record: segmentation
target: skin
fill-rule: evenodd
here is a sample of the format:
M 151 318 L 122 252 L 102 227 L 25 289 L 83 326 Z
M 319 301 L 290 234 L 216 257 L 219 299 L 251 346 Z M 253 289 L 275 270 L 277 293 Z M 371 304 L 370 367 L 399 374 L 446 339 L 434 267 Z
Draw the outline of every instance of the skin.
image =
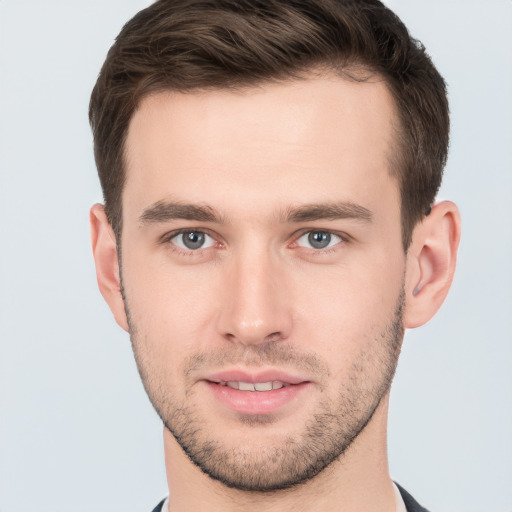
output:
M 399 186 L 390 173 L 395 117 L 393 100 L 381 79 L 359 84 L 328 75 L 304 80 L 268 85 L 235 92 L 223 90 L 185 94 L 161 93 L 144 99 L 131 122 L 126 143 L 127 178 L 123 193 L 122 274 L 114 236 L 100 204 L 91 209 L 92 240 L 99 285 L 120 326 L 130 332 L 138 367 L 151 400 L 164 421 L 164 443 L 172 511 L 217 510 L 365 510 L 394 511 L 395 503 L 387 466 L 386 429 L 389 383 L 395 368 L 404 328 L 416 327 L 428 321 L 443 302 L 452 280 L 460 231 L 459 212 L 451 202 L 439 203 L 414 231 L 412 244 L 406 255 L 401 242 Z M 213 393 L 207 380 L 214 372 L 240 370 L 245 372 L 280 371 L 297 376 L 306 384 L 293 399 L 265 414 L 234 412 Z M 312 425 L 325 434 L 322 446 L 333 439 L 334 461 L 293 487 L 273 492 L 255 492 L 226 486 L 238 465 L 247 489 L 276 482 L 297 455 L 289 456 L 291 443 L 310 447 L 313 438 L 307 436 Z M 221 460 L 212 479 L 188 459 L 171 430 L 186 444 L 199 443 L 196 458 L 212 444 Z M 178 230 L 206 233 L 206 245 L 196 251 L 185 248 Z M 331 233 L 331 242 L 327 248 L 312 248 L 308 238 L 310 232 Z M 176 218 L 177 206 L 197 207 L 192 219 Z M 325 212 L 335 204 L 337 212 L 332 218 Z

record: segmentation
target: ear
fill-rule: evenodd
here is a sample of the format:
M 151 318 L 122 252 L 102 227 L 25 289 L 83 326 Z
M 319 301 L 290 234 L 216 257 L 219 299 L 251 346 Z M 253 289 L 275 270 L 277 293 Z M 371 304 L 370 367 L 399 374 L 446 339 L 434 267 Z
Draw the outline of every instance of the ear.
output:
M 111 310 L 118 325 L 128 332 L 129 329 L 124 304 L 121 291 L 121 282 L 116 240 L 114 233 L 105 213 L 103 205 L 99 204 L 95 204 L 90 211 L 90 225 L 92 246 L 96 269 L 97 280 L 100 291 Z
M 448 201 L 435 204 L 428 216 L 414 229 L 412 242 L 407 255 L 406 294 L 406 305 L 404 317 L 405 328 L 413 328 L 423 325 L 431 319 L 440 307 L 446 297 L 452 282 L 455 270 L 457 251 L 460 238 L 461 226 L 460 214 L 455 204 Z

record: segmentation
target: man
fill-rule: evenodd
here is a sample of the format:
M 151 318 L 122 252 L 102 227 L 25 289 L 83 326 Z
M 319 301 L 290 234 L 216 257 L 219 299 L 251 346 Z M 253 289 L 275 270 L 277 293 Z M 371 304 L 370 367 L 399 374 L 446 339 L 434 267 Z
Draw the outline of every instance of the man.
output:
M 458 209 L 450 202 L 434 204 L 447 154 L 448 110 L 444 83 L 422 47 L 411 39 L 401 21 L 378 1 L 308 0 L 160 0 L 134 17 L 121 31 L 105 62 L 92 95 L 90 111 L 97 164 L 106 202 L 91 209 L 92 240 L 99 286 L 119 325 L 129 332 L 140 375 L 150 399 L 163 422 L 169 497 L 154 510 L 175 512 L 207 510 L 410 511 L 426 510 L 389 478 L 386 449 L 386 427 L 389 393 L 405 329 L 423 325 L 433 316 L 445 298 L 453 276 L 460 229 Z

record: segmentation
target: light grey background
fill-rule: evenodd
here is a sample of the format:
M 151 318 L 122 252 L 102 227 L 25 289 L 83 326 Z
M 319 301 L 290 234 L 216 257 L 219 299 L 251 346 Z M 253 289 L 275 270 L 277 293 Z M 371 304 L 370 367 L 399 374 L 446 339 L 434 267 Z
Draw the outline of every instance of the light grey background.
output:
M 127 336 L 115 324 L 96 287 L 88 233 L 88 207 L 102 198 L 95 172 L 87 117 L 88 97 L 107 50 L 125 20 L 150 2 L 141 0 L 1 0 L 0 5 L 0 512 L 148 512 L 166 492 L 160 425 L 140 385 Z M 388 1 L 429 50 L 449 85 L 453 127 L 451 152 L 441 196 L 458 202 L 464 220 L 459 265 L 452 292 L 438 316 L 427 326 L 408 333 L 392 396 L 389 452 L 392 475 L 434 512 L 512 512 L 512 0 Z

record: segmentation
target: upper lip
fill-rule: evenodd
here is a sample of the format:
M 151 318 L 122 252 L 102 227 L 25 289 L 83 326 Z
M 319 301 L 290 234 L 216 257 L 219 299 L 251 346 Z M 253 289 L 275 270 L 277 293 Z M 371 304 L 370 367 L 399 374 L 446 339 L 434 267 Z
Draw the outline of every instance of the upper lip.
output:
M 224 382 L 238 382 L 257 383 L 277 381 L 287 384 L 297 384 L 310 381 L 309 379 L 291 374 L 285 371 L 274 369 L 270 369 L 257 372 L 252 372 L 234 369 L 232 370 L 225 370 L 207 375 L 203 380 L 217 383 Z

